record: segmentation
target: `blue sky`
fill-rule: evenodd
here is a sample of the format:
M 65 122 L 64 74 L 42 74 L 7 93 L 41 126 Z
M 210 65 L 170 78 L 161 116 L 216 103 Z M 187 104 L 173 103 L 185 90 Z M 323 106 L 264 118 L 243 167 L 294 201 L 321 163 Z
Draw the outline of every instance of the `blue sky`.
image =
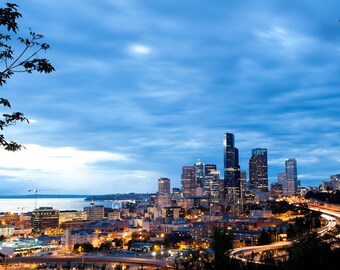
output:
M 158 177 L 170 177 L 173 187 L 179 187 L 182 165 L 193 165 L 198 158 L 205 163 L 215 163 L 223 172 L 223 133 L 233 132 L 240 155 L 241 169 L 247 170 L 252 148 L 263 147 L 268 148 L 270 182 L 276 181 L 276 173 L 284 171 L 284 159 L 297 158 L 299 178 L 304 186 L 318 184 L 329 179 L 330 175 L 340 173 L 340 107 L 340 2 L 331 0 L 319 1 L 229 1 L 97 0 L 53 0 L 12 1 L 18 4 L 23 17 L 20 21 L 20 35 L 25 36 L 29 28 L 44 35 L 52 50 L 39 56 L 49 58 L 57 71 L 52 74 L 22 74 L 11 78 L 2 89 L 2 96 L 11 100 L 13 111 L 22 111 L 31 121 L 30 125 L 22 124 L 4 130 L 7 139 L 16 140 L 25 145 L 26 149 L 17 153 L 0 152 L 0 194 L 27 194 L 27 189 L 38 188 L 44 193 L 77 194 L 101 194 L 125 192 L 156 192 Z

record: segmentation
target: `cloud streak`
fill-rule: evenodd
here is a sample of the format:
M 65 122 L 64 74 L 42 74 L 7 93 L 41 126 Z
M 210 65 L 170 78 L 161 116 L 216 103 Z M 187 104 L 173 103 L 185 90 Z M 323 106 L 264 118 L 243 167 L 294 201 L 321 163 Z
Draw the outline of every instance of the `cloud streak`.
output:
M 178 3 L 152 0 L 145 2 L 129 0 L 105 1 L 75 0 L 71 5 L 66 0 L 54 1 L 33 0 L 28 3 L 18 0 L 23 17 L 20 23 L 21 34 L 31 26 L 34 31 L 44 34 L 52 47 L 46 56 L 56 67 L 55 74 L 27 76 L 23 74 L 13 77 L 3 89 L 4 95 L 12 101 L 14 110 L 23 111 L 28 118 L 36 120 L 29 125 L 20 125 L 8 128 L 5 135 L 26 145 L 27 149 L 10 158 L 4 153 L 0 155 L 2 181 L 6 182 L 6 192 L 15 193 L 41 185 L 58 187 L 60 193 L 108 193 L 133 190 L 155 192 L 157 180 L 160 176 L 172 178 L 173 186 L 180 187 L 181 166 L 191 165 L 199 158 L 205 163 L 216 163 L 219 170 L 223 170 L 222 138 L 224 132 L 234 132 L 242 169 L 247 170 L 252 147 L 268 147 L 270 180 L 276 179 L 276 174 L 284 169 L 284 159 L 294 157 L 298 160 L 298 171 L 303 185 L 315 184 L 318 178 L 326 179 L 339 170 L 339 87 L 340 83 L 339 56 L 340 30 L 337 22 L 339 2 L 328 0 L 321 6 L 306 0 L 297 2 L 289 0 L 284 3 L 263 1 L 246 1 L 231 3 L 221 0 L 208 5 L 191 0 Z

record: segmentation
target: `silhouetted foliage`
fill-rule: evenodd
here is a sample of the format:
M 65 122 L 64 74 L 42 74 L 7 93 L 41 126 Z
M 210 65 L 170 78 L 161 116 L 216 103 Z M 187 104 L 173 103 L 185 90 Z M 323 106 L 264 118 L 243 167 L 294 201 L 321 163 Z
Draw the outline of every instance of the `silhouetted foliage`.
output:
M 176 269 L 195 270 L 204 270 L 213 269 L 208 267 L 207 266 L 208 259 L 205 255 L 202 250 L 191 250 L 181 253 L 175 260 L 175 265 Z
M 114 242 L 115 245 L 113 246 L 118 247 L 123 247 L 124 243 L 123 239 L 116 238 L 111 242 Z
M 311 233 L 306 237 L 295 243 L 293 245 L 289 250 L 289 257 L 286 263 L 286 269 L 328 269 L 326 270 L 338 269 L 340 262 L 340 251 L 339 247 L 335 248 L 331 248 L 331 244 L 320 237 L 315 233 Z
M 112 242 L 110 241 L 106 241 L 102 243 L 101 244 L 98 249 L 99 250 L 101 251 L 110 250 L 112 249 Z
M 5 262 L 6 256 L 6 255 L 0 252 L 0 264 L 3 264 Z
M 260 234 L 258 240 L 258 245 L 266 245 L 275 242 L 275 234 L 276 232 L 271 230 L 267 230 L 263 229 Z
M 42 42 L 43 36 L 30 30 L 28 38 L 17 37 L 17 33 L 19 29 L 17 21 L 22 15 L 18 11 L 18 5 L 9 3 L 6 3 L 4 8 L 0 8 L 0 25 L 4 28 L 0 34 L 0 61 L 2 66 L 0 68 L 0 86 L 3 86 L 15 73 L 31 73 L 34 71 L 41 73 L 50 73 L 54 71 L 54 68 L 47 59 L 39 57 L 39 53 L 47 50 L 51 47 L 46 43 Z M 18 122 L 29 122 L 22 112 L 13 112 L 11 113 L 3 113 L 0 122 L 0 129 L 1 131 L 10 126 L 14 125 Z M 21 150 L 22 146 L 16 142 L 7 140 L 3 134 L 0 134 L 0 146 L 6 150 L 11 151 Z M 0 105 L 8 108 L 12 108 L 9 100 L 4 98 L 0 98 Z M 15 52 L 13 48 L 18 46 L 17 44 L 13 44 L 14 37 L 22 47 L 21 51 Z
M 213 231 L 213 236 L 212 234 L 213 241 L 211 247 L 212 248 L 214 252 L 214 256 L 213 269 L 223 269 L 223 266 L 229 265 L 230 261 L 230 257 L 229 254 L 233 246 L 233 236 L 226 231 L 226 230 L 218 228 L 214 228 Z
M 284 213 L 288 211 L 293 211 L 295 210 L 294 206 L 285 201 L 272 201 L 267 204 L 268 209 L 273 211 L 271 212 L 274 214 L 280 214 Z
M 79 243 L 74 244 L 73 249 L 75 251 L 91 252 L 92 251 L 95 249 L 92 244 L 87 242 L 88 243 L 77 244 Z
M 338 204 L 340 204 L 340 191 L 338 190 L 334 192 L 317 192 L 309 191 L 305 196 L 306 199 L 314 199 L 329 203 Z

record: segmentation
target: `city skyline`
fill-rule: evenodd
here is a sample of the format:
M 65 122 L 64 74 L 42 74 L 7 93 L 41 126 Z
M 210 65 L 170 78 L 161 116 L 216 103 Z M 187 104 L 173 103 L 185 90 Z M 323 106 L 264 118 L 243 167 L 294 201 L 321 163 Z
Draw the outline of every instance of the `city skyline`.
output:
M 29 125 L 21 124 L 7 128 L 4 133 L 8 139 L 20 142 L 27 148 L 17 153 L 0 151 L 0 193 L 5 194 L 28 194 L 28 189 L 38 189 L 45 193 L 69 194 L 151 192 L 157 191 L 157 180 L 162 177 L 171 179 L 172 187 L 180 187 L 182 166 L 193 166 L 198 158 L 205 164 L 215 164 L 223 177 L 223 134 L 229 132 L 235 134 L 235 146 L 239 151 L 240 170 L 247 170 L 252 148 L 266 148 L 268 152 L 268 183 L 277 182 L 277 173 L 284 172 L 286 159 L 295 158 L 298 163 L 298 178 L 302 186 L 315 185 L 328 180 L 331 175 L 339 174 L 340 157 L 338 107 L 340 99 L 339 89 L 340 25 L 337 11 L 340 5 L 337 1 L 328 0 L 321 5 L 307 1 L 277 3 L 265 1 L 234 3 L 219 1 L 209 5 L 195 1 L 172 3 L 154 0 L 146 3 L 131 0 L 119 1 L 59 1 L 32 0 L 28 1 L 9 1 L 18 4 L 23 17 L 19 21 L 19 35 L 24 36 L 31 29 L 44 35 L 51 48 L 43 57 L 48 58 L 57 70 L 51 74 L 15 74 L 2 89 L 2 97 L 11 100 L 13 111 L 22 111 L 30 121 Z

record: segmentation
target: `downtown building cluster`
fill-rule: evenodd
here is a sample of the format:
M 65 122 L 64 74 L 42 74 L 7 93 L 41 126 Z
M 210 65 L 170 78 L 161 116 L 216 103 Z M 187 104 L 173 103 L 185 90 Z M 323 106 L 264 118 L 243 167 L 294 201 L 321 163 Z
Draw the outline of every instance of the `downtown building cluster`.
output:
M 253 148 L 249 160 L 249 175 L 248 180 L 246 171 L 241 169 L 239 162 L 239 151 L 235 143 L 235 138 L 233 134 L 227 132 L 224 136 L 223 158 L 224 164 L 222 174 L 215 164 L 205 164 L 198 159 L 192 166 L 183 166 L 181 177 L 182 188 L 171 188 L 171 179 L 163 177 L 158 179 L 158 192 L 142 198 L 136 193 L 136 200 L 120 198 L 120 202 L 114 201 L 115 207 L 108 208 L 98 202 L 93 201 L 81 211 L 60 211 L 46 207 L 41 207 L 31 212 L 18 214 L 4 213 L 0 219 L 6 225 L 0 228 L 8 241 L 2 243 L 2 250 L 8 254 L 24 256 L 32 252 L 38 251 L 34 243 L 25 243 L 33 236 L 43 236 L 44 241 L 48 244 L 39 250 L 53 252 L 57 249 L 75 253 L 74 246 L 87 243 L 99 248 L 105 242 L 112 242 L 112 248 L 118 248 L 147 252 L 156 247 L 164 250 L 166 238 L 171 246 L 196 248 L 201 247 L 209 247 L 213 228 L 217 227 L 225 229 L 234 234 L 234 247 L 256 244 L 263 229 L 272 228 L 278 238 L 284 239 L 285 233 L 289 227 L 289 220 L 284 220 L 273 214 L 268 202 L 269 196 L 275 197 L 295 195 L 299 193 L 299 183 L 297 179 L 296 159 L 288 159 L 285 163 L 285 172 L 279 174 L 278 182 L 271 185 L 271 192 L 268 188 L 268 165 L 267 148 Z M 18 239 L 18 235 L 24 239 L 19 243 L 11 239 Z M 25 248 L 16 249 L 23 244 Z M 44 246 L 39 241 L 39 246 Z
M 222 175 L 215 164 L 204 164 L 199 159 L 193 166 L 183 166 L 181 177 L 181 189 L 175 188 L 170 195 L 170 179 L 166 178 L 160 178 L 156 204 L 162 207 L 174 205 L 181 205 L 188 208 L 201 206 L 210 209 L 212 213 L 230 211 L 235 214 L 241 213 L 244 209 L 244 204 L 265 201 L 271 196 L 275 197 L 300 195 L 300 183 L 297 177 L 297 164 L 296 159 L 290 158 L 285 161 L 285 173 L 278 173 L 278 182 L 272 183 L 270 192 L 268 186 L 268 157 L 266 148 L 253 148 L 249 160 L 249 179 L 247 182 L 247 174 L 245 170 L 241 170 L 239 162 L 239 151 L 235 144 L 235 136 L 231 133 L 225 133 L 223 141 L 223 168 Z M 164 183 L 166 183 L 166 189 L 164 189 Z

